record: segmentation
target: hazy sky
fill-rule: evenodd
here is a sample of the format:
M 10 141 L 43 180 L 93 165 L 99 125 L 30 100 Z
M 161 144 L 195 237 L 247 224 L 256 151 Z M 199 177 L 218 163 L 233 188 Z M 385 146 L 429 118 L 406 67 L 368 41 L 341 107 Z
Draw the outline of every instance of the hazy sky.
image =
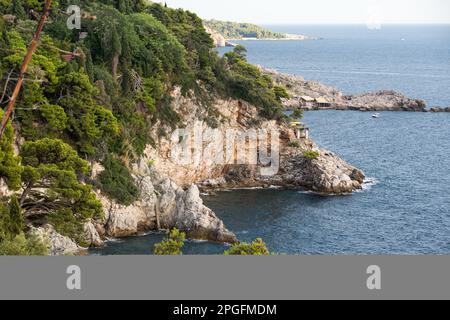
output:
M 367 23 L 374 20 L 380 23 L 450 23 L 450 0 L 444 0 L 275 0 L 166 0 L 167 4 L 172 7 L 188 9 L 207 19 L 213 18 L 233 21 L 275 24 L 290 23 L 300 24 L 305 23 Z

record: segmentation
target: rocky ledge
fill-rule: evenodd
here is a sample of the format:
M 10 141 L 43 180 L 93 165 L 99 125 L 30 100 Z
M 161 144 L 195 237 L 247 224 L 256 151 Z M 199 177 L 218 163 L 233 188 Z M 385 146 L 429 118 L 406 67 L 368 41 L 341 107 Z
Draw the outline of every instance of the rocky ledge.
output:
M 435 113 L 450 112 L 450 107 L 445 108 L 439 107 L 434 107 L 430 109 L 429 112 Z
M 280 165 L 279 171 L 274 176 L 265 176 L 261 175 L 261 166 L 234 165 L 230 166 L 224 171 L 224 177 L 217 179 L 204 181 L 201 186 L 206 191 L 247 188 L 272 188 L 309 191 L 325 195 L 330 195 L 349 194 L 362 188 L 366 177 L 362 171 L 344 161 L 334 153 L 317 147 L 314 142 L 308 139 L 301 141 L 299 145 L 291 146 L 292 141 L 298 141 L 293 137 L 289 137 L 282 142 Z M 304 154 L 305 150 L 316 153 L 318 157 L 310 158 Z
M 394 91 L 377 91 L 379 92 L 368 93 L 356 96 L 351 96 L 345 97 L 342 102 L 336 104 L 336 109 L 341 110 L 377 111 L 402 111 L 423 112 L 427 111 L 426 103 L 422 100 L 409 98 L 402 94 Z

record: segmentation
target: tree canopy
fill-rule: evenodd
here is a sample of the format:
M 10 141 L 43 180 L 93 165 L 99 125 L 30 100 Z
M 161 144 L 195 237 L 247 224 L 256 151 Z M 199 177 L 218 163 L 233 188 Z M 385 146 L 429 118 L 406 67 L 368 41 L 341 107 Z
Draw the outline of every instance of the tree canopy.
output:
M 102 207 L 92 190 L 96 186 L 106 195 L 127 206 L 138 198 L 139 190 L 130 172 L 131 165 L 141 157 L 147 145 L 155 145 L 151 132 L 156 126 L 176 128 L 182 118 L 173 107 L 172 94 L 175 88 L 181 88 L 182 95 L 196 98 L 210 113 L 209 102 L 218 97 L 242 99 L 255 105 L 266 118 L 280 119 L 280 101 L 286 93 L 246 60 L 245 48 L 239 47 L 223 57 L 213 50 L 213 42 L 203 25 L 203 21 L 194 13 L 145 1 L 125 0 L 60 0 L 53 2 L 53 10 L 41 36 L 41 41 L 31 60 L 12 118 L 0 143 L 0 182 L 8 187 L 11 194 L 1 200 L 0 210 L 4 218 L 0 224 L 0 233 L 14 235 L 7 239 L 25 244 L 27 238 L 20 238 L 28 224 L 51 222 L 59 232 L 75 238 L 84 222 L 101 215 Z M 38 15 L 44 2 L 39 0 L 0 0 L 0 116 L 13 91 L 20 67 L 37 24 Z M 69 5 L 80 5 L 83 13 L 82 30 L 69 30 L 66 25 L 67 16 L 64 12 Z M 106 170 L 94 181 L 90 181 L 89 161 L 102 163 Z M 217 122 L 216 115 L 211 113 L 210 125 Z M 163 135 L 165 130 L 155 130 Z

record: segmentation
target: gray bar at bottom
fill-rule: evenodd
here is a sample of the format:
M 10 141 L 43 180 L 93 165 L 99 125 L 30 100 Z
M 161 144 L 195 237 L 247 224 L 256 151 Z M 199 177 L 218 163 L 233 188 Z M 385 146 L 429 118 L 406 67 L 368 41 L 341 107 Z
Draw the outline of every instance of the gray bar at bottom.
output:
M 291 256 L 258 257 L 192 256 L 166 257 L 150 256 L 146 257 L 61 257 L 57 258 L 43 257 L 0 257 L 0 299 L 133 299 L 182 300 L 284 300 L 311 299 L 450 299 L 450 256 L 419 256 L 415 257 L 399 256 L 382 257 L 370 256 L 353 257 Z M 369 266 L 378 266 L 381 272 L 379 276 L 381 290 L 369 290 L 367 280 L 372 275 L 367 273 Z M 67 274 L 68 267 L 74 265 L 79 268 L 80 291 L 70 286 L 71 281 L 78 278 L 78 272 Z

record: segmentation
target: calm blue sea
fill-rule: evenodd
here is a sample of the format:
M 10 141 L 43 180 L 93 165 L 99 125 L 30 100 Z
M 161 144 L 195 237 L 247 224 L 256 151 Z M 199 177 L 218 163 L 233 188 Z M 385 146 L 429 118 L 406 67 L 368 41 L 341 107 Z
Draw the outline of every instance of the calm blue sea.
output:
M 450 254 L 450 197 L 448 191 L 450 184 L 450 114 L 383 112 L 380 119 L 372 119 L 370 113 L 333 111 L 307 112 L 304 120 L 312 129 L 312 137 L 322 147 L 335 151 L 352 164 L 364 170 L 373 183 L 366 186 L 364 191 L 348 196 L 324 197 L 300 192 L 268 190 L 251 190 L 224 192 L 212 197 L 205 197 L 205 201 L 243 241 L 249 241 L 257 237 L 263 237 L 271 251 L 280 253 L 317 255 L 388 254 Z M 271 26 L 274 30 L 323 37 L 324 40 L 307 42 L 265 41 L 244 42 L 249 51 L 248 55 L 251 62 L 284 72 L 301 75 L 340 88 L 346 93 L 360 93 L 366 91 L 384 89 L 396 89 L 408 95 L 427 100 L 432 105 L 450 106 L 450 26 L 388 26 L 376 31 L 357 26 Z M 150 254 L 154 243 L 163 239 L 161 233 L 110 242 L 106 248 L 91 253 L 104 255 L 125 254 Z M 186 254 L 215 254 L 223 252 L 226 246 L 207 242 L 188 242 L 184 250 Z
M 324 40 L 314 41 L 244 41 L 240 42 L 248 48 L 248 57 L 250 62 L 283 72 L 302 76 L 311 80 L 316 80 L 335 87 L 347 94 L 357 94 L 373 90 L 393 89 L 415 98 L 424 99 L 430 106 L 450 106 L 450 25 L 397 26 L 393 25 L 384 26 L 379 30 L 370 30 L 364 25 L 353 25 L 349 26 L 268 26 L 273 30 L 283 32 L 320 37 Z

